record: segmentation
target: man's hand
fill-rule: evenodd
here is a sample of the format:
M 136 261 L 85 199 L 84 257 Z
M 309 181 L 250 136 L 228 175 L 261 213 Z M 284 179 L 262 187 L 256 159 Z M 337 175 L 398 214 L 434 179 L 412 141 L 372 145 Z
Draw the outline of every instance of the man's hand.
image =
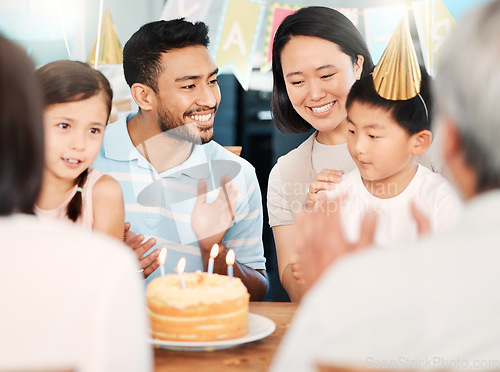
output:
M 131 224 L 126 221 L 124 231 L 124 241 L 126 245 L 133 249 L 138 258 L 140 266 L 143 271 L 144 277 L 146 278 L 159 267 L 158 257 L 161 250 L 156 249 L 149 254 L 145 256 L 146 252 L 150 250 L 156 243 L 156 239 L 151 238 L 144 242 L 144 236 L 141 234 L 136 234 L 130 230 Z
M 371 245 L 373 242 L 376 224 L 376 216 L 375 212 L 368 212 L 363 219 L 360 230 L 360 239 L 355 243 L 351 243 L 347 242 L 343 234 L 341 218 L 341 208 L 342 198 L 347 197 L 344 195 L 334 200 L 330 201 L 321 200 L 317 202 L 313 209 L 301 211 L 298 215 L 295 223 L 294 233 L 298 246 L 299 257 L 301 274 L 300 277 L 304 282 L 305 289 L 307 290 L 315 283 L 331 264 L 344 255 L 355 250 Z
M 210 204 L 206 202 L 206 197 L 207 189 L 206 182 L 201 178 L 198 183 L 198 194 L 192 214 L 191 219 L 191 224 L 194 232 L 197 237 L 201 249 L 209 251 L 213 244 L 221 242 L 225 234 L 230 227 L 234 218 L 238 187 L 231 184 L 229 176 L 226 175 L 221 177 L 221 188 L 215 201 Z

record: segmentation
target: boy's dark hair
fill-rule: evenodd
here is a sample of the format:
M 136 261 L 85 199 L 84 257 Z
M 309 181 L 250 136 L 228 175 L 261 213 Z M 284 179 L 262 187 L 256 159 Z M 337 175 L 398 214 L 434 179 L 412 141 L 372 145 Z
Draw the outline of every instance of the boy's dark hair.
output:
M 148 23 L 144 25 L 132 35 L 125 45 L 123 51 L 123 63 L 124 73 L 127 84 L 131 87 L 136 83 L 144 84 L 148 86 L 156 93 L 158 93 L 158 76 L 162 71 L 162 65 L 161 60 L 162 54 L 174 49 L 178 49 L 193 46 L 200 45 L 208 47 L 209 43 L 208 28 L 205 23 L 201 22 L 192 23 L 181 18 L 167 21 L 164 20 Z
M 394 120 L 411 135 L 419 132 L 423 130 L 430 130 L 431 106 L 431 91 L 430 86 L 431 80 L 425 69 L 421 67 L 421 72 L 422 78 L 421 83 L 420 94 L 408 100 L 388 100 L 380 96 L 375 89 L 372 75 L 366 76 L 355 82 L 348 95 L 346 103 L 346 109 L 348 110 L 354 102 L 368 105 L 372 107 L 380 108 L 390 112 Z
M 364 57 L 362 76 L 369 74 L 373 71 L 373 62 L 366 43 L 359 31 L 350 20 L 341 13 L 331 8 L 318 6 L 303 7 L 296 12 L 286 17 L 278 28 L 274 37 L 272 55 L 273 88 L 271 100 L 271 107 L 273 115 L 273 120 L 278 129 L 283 132 L 299 133 L 308 131 L 313 127 L 301 117 L 294 109 L 288 96 L 282 70 L 281 53 L 286 44 L 295 36 L 306 36 L 317 37 L 329 41 L 338 45 L 343 53 L 347 54 L 351 59 L 353 63 L 357 62 L 359 54 Z
M 65 103 L 85 100 L 99 94 L 103 94 L 108 111 L 107 113 L 109 118 L 112 106 L 113 92 L 108 80 L 101 72 L 82 62 L 66 60 L 59 60 L 47 64 L 39 68 L 35 73 L 41 87 L 45 108 L 54 104 Z M 82 192 L 76 192 L 75 196 L 69 202 L 66 210 L 66 214 L 70 220 L 76 222 L 81 215 L 82 209 Z M 76 183 L 78 187 L 83 188 L 87 178 L 88 170 L 86 170 L 77 178 Z
M 41 95 L 33 75 L 34 68 L 26 53 L 17 45 L 0 35 L 0 84 L 3 88 L 0 92 L 0 216 L 7 216 L 14 213 L 34 214 L 34 206 L 39 194 L 43 169 L 43 157 L 44 146 Z

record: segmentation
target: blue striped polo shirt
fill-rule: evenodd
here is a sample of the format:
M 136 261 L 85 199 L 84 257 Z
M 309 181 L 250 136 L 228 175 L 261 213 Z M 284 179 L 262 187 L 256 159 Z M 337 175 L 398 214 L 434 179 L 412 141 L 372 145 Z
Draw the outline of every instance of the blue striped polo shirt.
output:
M 195 145 L 190 157 L 180 165 L 161 173 L 157 173 L 150 163 L 137 151 L 129 136 L 126 124 L 136 113 L 130 113 L 106 127 L 102 148 L 92 166 L 119 181 L 123 191 L 125 206 L 125 219 L 131 223 L 131 230 L 148 238 L 153 237 L 157 239 L 157 245 L 152 249 L 166 247 L 168 251 L 165 266 L 165 273 L 173 272 L 180 258 L 186 257 L 186 273 L 203 269 L 199 245 L 191 226 L 191 214 L 196 200 L 198 182 L 202 177 L 207 183 L 207 202 L 215 201 L 220 189 L 220 177 L 229 173 L 232 183 L 238 185 L 238 195 L 234 220 L 223 240 L 224 244 L 235 251 L 236 259 L 241 263 L 255 269 L 265 269 L 265 261 L 262 236 L 263 213 L 260 187 L 253 167 L 248 161 L 231 153 L 214 141 L 201 145 Z M 161 274 L 158 269 L 146 279 L 148 281 Z

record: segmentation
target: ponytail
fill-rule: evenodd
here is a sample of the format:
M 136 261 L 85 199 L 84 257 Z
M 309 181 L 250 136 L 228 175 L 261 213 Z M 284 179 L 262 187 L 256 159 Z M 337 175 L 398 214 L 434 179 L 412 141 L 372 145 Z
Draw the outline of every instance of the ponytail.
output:
M 83 205 L 82 195 L 83 191 L 81 190 L 87 179 L 88 173 L 88 169 L 84 170 L 78 177 L 76 181 L 77 187 L 79 188 L 73 197 L 70 201 L 67 206 L 66 213 L 67 216 L 71 221 L 76 222 L 82 213 L 82 203 Z

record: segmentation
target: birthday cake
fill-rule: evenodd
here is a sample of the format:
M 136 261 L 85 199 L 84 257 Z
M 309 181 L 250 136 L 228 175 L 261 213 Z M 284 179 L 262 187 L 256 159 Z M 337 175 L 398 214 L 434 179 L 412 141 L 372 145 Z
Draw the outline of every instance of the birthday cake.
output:
M 183 273 L 185 288 L 181 287 L 179 275 L 171 274 L 153 279 L 147 286 L 146 294 L 149 311 L 152 336 L 155 339 L 175 341 L 213 341 L 239 338 L 248 332 L 248 319 L 249 297 L 248 291 L 240 279 L 217 274 L 207 275 L 207 273 L 198 271 L 194 273 Z

